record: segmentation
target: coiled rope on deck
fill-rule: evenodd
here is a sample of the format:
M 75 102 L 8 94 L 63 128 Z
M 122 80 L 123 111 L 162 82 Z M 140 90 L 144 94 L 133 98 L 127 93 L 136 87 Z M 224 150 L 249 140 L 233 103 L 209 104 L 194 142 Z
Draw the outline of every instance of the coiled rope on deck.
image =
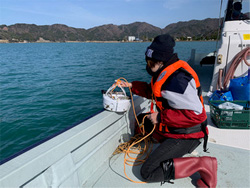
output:
M 131 89 L 129 86 L 129 89 L 131 97 L 131 101 L 135 118 L 140 131 L 140 134 L 138 134 L 133 137 L 131 137 L 130 141 L 123 143 L 120 144 L 113 153 L 113 155 L 124 153 L 124 173 L 127 179 L 135 183 L 146 183 L 148 182 L 139 181 L 135 181 L 128 177 L 126 173 L 126 165 L 133 166 L 137 166 L 145 162 L 145 160 L 150 156 L 148 155 L 152 152 L 153 146 L 151 139 L 149 137 L 153 132 L 155 129 L 156 125 L 154 123 L 154 126 L 150 133 L 146 134 L 144 126 L 144 122 L 145 118 L 149 115 L 144 116 L 141 124 L 139 123 L 135 110 L 133 98 Z M 118 87 L 122 80 L 128 83 L 128 82 L 125 78 L 121 77 L 122 78 L 117 79 L 114 89 L 112 91 L 114 90 L 117 85 Z M 138 156 L 136 157 L 132 157 L 131 154 L 134 154 Z M 144 145 L 141 145 L 142 141 L 144 141 Z

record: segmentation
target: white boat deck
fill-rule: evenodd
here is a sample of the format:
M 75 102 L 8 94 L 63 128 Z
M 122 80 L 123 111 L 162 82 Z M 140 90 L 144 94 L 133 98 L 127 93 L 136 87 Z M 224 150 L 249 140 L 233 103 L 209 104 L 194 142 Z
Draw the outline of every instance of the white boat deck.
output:
M 212 156 L 217 158 L 218 162 L 218 181 L 217 188 L 240 187 L 250 188 L 250 156 L 250 151 L 226 146 L 222 146 L 217 144 L 212 143 L 208 143 L 209 153 L 203 152 L 201 144 L 192 154 L 185 156 Z M 124 154 L 120 154 L 114 156 L 109 160 L 105 162 L 95 175 L 90 178 L 82 187 L 160 187 L 161 183 L 155 183 L 137 184 L 130 181 L 125 177 L 124 172 L 123 162 L 124 158 Z M 196 187 L 195 181 L 199 179 L 199 175 L 200 174 L 196 173 L 190 177 L 174 180 L 174 184 L 166 183 L 161 186 L 165 187 Z M 142 181 L 140 174 L 140 166 L 132 167 L 126 165 L 126 173 L 132 180 L 137 181 Z
M 208 126 L 209 132 L 208 153 L 203 152 L 203 142 L 192 154 L 188 154 L 183 157 L 194 156 L 192 157 L 207 156 L 216 157 L 218 162 L 218 179 L 217 188 L 227 188 L 229 187 L 250 188 L 250 130 L 230 129 L 219 129 L 212 123 L 208 112 Z M 124 170 L 124 153 L 117 155 L 111 156 L 109 160 L 105 162 L 95 175 L 90 178 L 82 187 L 160 187 L 162 183 L 133 183 L 125 177 Z M 167 187 L 196 187 L 195 183 L 200 177 L 198 173 L 196 173 L 189 177 L 183 179 L 173 180 L 174 184 L 166 183 L 161 186 Z M 126 165 L 126 173 L 133 181 L 143 181 L 140 175 L 140 166 L 135 166 L 133 167 Z M 209 111 L 209 106 L 205 104 L 205 108 Z M 158 147 L 156 143 L 154 147 Z
M 208 147 L 209 148 L 208 153 L 203 152 L 203 142 L 192 154 L 188 154 L 183 157 L 190 157 L 209 156 L 216 157 L 218 162 L 218 179 L 217 188 L 249 188 L 250 186 L 250 130 L 232 129 L 221 129 L 216 127 L 211 121 L 209 114 L 209 105 L 206 104 L 205 107 L 207 111 L 208 119 L 209 138 Z M 154 183 L 133 183 L 125 177 L 124 170 L 124 153 L 112 156 L 111 156 L 109 160 L 104 163 L 98 170 L 82 187 L 160 187 L 161 183 L 160 182 Z M 196 181 L 200 178 L 199 173 L 195 173 L 191 177 L 175 180 L 174 179 L 174 184 L 166 183 L 162 185 L 164 187 L 196 187 Z M 143 181 L 140 175 L 140 166 L 135 166 L 133 167 L 126 165 L 126 173 L 133 181 Z M 154 147 L 158 147 L 156 143 Z
M 195 156 L 193 157 L 208 156 L 216 157 L 218 162 L 218 179 L 217 188 L 226 188 L 230 187 L 235 188 L 250 188 L 250 130 L 242 129 L 221 129 L 216 127 L 211 121 L 208 102 L 208 97 L 206 97 L 206 92 L 203 93 L 204 98 L 205 108 L 207 112 L 208 120 L 209 137 L 208 146 L 208 153 L 203 152 L 203 142 L 192 154 L 188 154 L 183 157 Z M 160 187 L 162 183 L 144 183 L 140 184 L 132 182 L 125 177 L 123 164 L 124 158 L 124 154 L 118 154 L 120 155 L 111 156 L 109 160 L 105 162 L 95 175 L 90 178 L 82 187 Z M 165 187 L 196 187 L 195 182 L 200 178 L 199 173 L 196 173 L 191 176 L 186 178 L 174 180 L 174 184 L 166 183 L 161 186 Z M 133 167 L 126 165 L 126 173 L 133 181 L 143 181 L 140 175 L 140 166 Z M 213 67 L 209 65 L 206 70 L 196 67 L 201 77 L 209 74 L 202 74 L 203 71 L 211 71 L 212 73 Z M 203 88 L 208 89 L 209 85 L 203 82 Z M 202 78 L 203 80 L 209 78 Z M 155 147 L 157 147 L 156 143 Z

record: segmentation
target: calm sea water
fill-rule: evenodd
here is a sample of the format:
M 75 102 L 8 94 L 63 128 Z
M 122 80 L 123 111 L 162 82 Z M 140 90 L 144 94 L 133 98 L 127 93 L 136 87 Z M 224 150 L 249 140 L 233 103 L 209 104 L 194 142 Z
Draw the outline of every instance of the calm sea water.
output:
M 22 150 L 27 147 L 40 141 L 101 110 L 102 108 L 102 99 L 101 90 L 109 88 L 118 77 L 124 77 L 129 81 L 138 80 L 150 82 L 150 78 L 145 69 L 144 53 L 146 48 L 151 43 L 29 43 L 25 44 L 0 44 L 0 133 L 0 161 Z M 211 52 L 215 50 L 216 42 L 177 42 L 175 49 L 181 59 L 186 61 L 190 58 L 191 49 L 195 49 L 199 53 Z

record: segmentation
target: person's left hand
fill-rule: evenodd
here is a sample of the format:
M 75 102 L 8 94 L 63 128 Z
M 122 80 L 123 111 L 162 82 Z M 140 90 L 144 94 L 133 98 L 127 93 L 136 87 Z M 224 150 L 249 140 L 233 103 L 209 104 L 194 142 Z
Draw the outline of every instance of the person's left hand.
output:
M 157 119 L 158 113 L 159 112 L 156 112 L 152 113 L 147 116 L 148 118 L 152 123 L 153 124 L 159 123 Z

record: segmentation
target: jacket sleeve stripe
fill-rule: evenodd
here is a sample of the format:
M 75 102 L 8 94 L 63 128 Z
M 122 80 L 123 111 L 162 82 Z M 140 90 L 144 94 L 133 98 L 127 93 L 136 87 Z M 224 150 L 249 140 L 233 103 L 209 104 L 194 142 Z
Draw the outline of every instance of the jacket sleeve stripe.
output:
M 175 109 L 183 109 L 192 110 L 197 114 L 198 114 L 202 113 L 202 109 L 203 109 L 201 102 L 197 94 L 196 84 L 195 83 L 194 79 L 191 79 L 188 83 L 188 84 L 184 92 L 182 93 L 166 90 L 161 91 L 162 97 L 168 100 L 168 102 L 169 106 Z

